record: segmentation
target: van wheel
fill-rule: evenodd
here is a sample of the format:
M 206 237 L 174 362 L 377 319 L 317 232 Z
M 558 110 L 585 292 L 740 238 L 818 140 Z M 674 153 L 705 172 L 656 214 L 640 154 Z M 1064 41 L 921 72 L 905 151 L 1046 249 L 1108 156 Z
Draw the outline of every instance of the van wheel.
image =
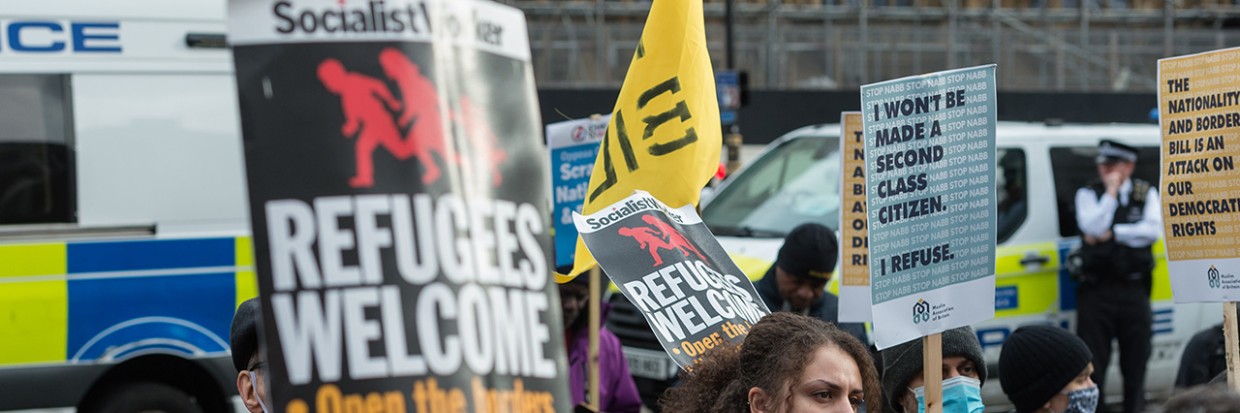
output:
M 153 382 L 129 382 L 107 389 L 102 399 L 95 406 L 99 409 L 86 409 L 100 413 L 202 413 L 203 411 L 194 398 L 182 390 L 168 384 Z

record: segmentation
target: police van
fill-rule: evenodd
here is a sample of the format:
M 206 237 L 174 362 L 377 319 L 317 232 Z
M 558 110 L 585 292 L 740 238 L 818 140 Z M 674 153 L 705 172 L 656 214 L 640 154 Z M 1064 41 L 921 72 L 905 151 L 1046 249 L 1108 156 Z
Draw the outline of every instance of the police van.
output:
M 1160 132 L 1156 124 L 1051 125 L 1034 123 L 998 122 L 996 136 L 997 241 L 995 319 L 973 326 L 985 351 L 991 378 L 982 390 L 987 406 L 1000 407 L 1007 404 L 995 373 L 1002 341 L 1020 325 L 1049 323 L 1075 332 L 1076 286 L 1066 264 L 1067 254 L 1081 244 L 1074 211 L 1075 191 L 1097 176 L 1094 160 L 1099 140 L 1109 138 L 1130 144 L 1141 151 L 1134 176 L 1152 183 L 1158 183 Z M 736 263 L 752 280 L 762 277 L 774 260 L 785 234 L 800 223 L 816 222 L 838 230 L 840 209 L 840 160 L 839 124 L 800 127 L 771 143 L 754 161 L 725 181 L 702 207 L 702 217 Z M 1148 400 L 1166 399 L 1171 393 L 1183 347 L 1194 333 L 1221 321 L 1221 307 L 1217 304 L 1173 304 L 1162 241 L 1153 246 L 1156 262 L 1152 298 L 1154 336 L 1146 383 Z M 632 368 L 647 401 L 667 383 L 676 370 L 642 336 L 623 300 L 617 297 L 609 326 L 621 337 Z M 1113 403 L 1123 397 L 1117 360 L 1111 362 L 1108 374 L 1107 399 Z M 838 277 L 827 288 L 837 291 Z
M 225 47 L 225 1 L 170 2 L 154 0 L 111 2 L 47 0 L 9 4 L 0 13 L 0 410 L 71 408 L 86 411 L 224 411 L 236 408 L 235 372 L 228 357 L 230 323 L 237 304 L 257 294 L 250 245 L 236 95 L 230 53 Z

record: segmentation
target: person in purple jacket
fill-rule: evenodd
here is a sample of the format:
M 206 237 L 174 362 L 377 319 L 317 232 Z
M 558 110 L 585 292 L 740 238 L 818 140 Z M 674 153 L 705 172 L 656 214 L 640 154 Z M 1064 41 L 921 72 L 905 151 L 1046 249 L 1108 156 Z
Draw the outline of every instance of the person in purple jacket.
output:
M 575 406 L 583 406 L 588 403 L 588 369 L 589 335 L 588 329 L 589 277 L 580 276 L 567 283 L 558 285 L 561 302 L 565 332 L 565 342 L 568 359 L 571 400 Z M 642 406 L 640 397 L 623 353 L 619 339 L 612 332 L 602 327 L 599 332 L 599 378 L 600 406 L 596 406 L 597 411 L 609 413 L 638 413 Z M 601 303 L 601 314 L 600 327 L 606 318 L 609 307 L 608 303 Z

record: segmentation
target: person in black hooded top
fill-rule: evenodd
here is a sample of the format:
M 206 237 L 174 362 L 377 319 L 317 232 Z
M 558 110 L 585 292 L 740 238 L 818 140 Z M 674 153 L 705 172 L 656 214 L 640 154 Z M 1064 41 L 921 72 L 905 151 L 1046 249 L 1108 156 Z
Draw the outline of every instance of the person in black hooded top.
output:
M 838 241 L 832 229 L 815 223 L 807 223 L 794 228 L 786 237 L 775 262 L 754 286 L 770 311 L 789 311 L 812 317 L 833 324 L 856 337 L 863 343 L 869 343 L 863 323 L 838 323 L 838 297 L 824 290 L 833 275 L 838 255 Z

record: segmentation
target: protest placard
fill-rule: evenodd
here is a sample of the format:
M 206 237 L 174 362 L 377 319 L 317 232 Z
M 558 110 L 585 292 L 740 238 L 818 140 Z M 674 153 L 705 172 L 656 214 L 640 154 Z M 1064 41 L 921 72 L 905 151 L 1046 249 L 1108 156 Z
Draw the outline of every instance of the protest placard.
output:
M 551 165 L 552 204 L 554 225 L 555 264 L 557 268 L 572 265 L 578 234 L 572 219 L 572 213 L 581 213 L 595 159 L 598 154 L 599 144 L 606 135 L 610 114 L 599 117 L 571 120 L 547 125 L 546 133 Z
M 840 252 L 839 322 L 872 322 L 868 243 L 868 228 L 866 222 L 866 193 L 863 121 L 861 112 L 843 112 L 841 116 L 841 188 L 842 202 L 840 222 Z
M 240 103 L 255 257 L 262 307 L 272 411 L 399 411 L 443 413 L 465 411 L 551 412 L 569 410 L 559 302 L 551 280 L 546 168 L 524 16 L 518 9 L 490 2 L 399 0 L 365 4 L 323 0 L 231 1 L 229 21 Z
M 1240 232 L 1240 173 L 1235 166 L 1235 155 L 1240 147 L 1240 82 L 1240 47 L 1159 60 L 1159 119 L 1162 132 L 1161 159 L 1161 194 L 1168 268 L 1175 302 L 1236 301 L 1240 298 L 1240 245 L 1236 240 Z
M 994 314 L 995 262 L 995 65 L 989 65 L 915 76 L 863 86 L 861 91 L 864 116 L 866 200 L 869 236 L 870 278 L 876 346 L 881 349 L 926 335 L 992 318 Z
M 662 346 L 679 366 L 687 368 L 706 351 L 725 342 L 741 342 L 751 326 L 769 312 L 750 281 L 735 265 L 704 224 L 691 204 L 674 210 L 644 191 L 635 191 L 632 195 L 589 215 L 574 215 L 575 224 L 587 248 L 621 291 L 644 315 Z

